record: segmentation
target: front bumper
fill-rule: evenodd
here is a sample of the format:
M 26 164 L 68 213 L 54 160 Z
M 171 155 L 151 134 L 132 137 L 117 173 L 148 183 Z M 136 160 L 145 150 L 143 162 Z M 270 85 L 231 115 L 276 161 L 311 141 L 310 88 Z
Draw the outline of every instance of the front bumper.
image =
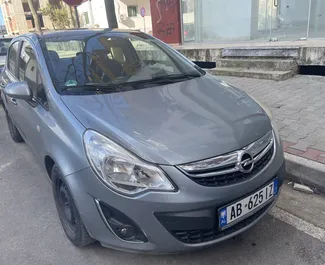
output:
M 285 166 L 282 152 L 278 152 L 270 166 L 253 178 L 237 184 L 221 187 L 205 187 L 201 186 L 185 176 L 173 166 L 162 166 L 163 170 L 170 176 L 179 188 L 177 192 L 172 193 L 160 192 L 153 192 L 130 198 L 116 193 L 105 186 L 94 174 L 90 168 L 75 173 L 66 177 L 67 182 L 83 221 L 90 235 L 104 246 L 111 248 L 135 252 L 165 253 L 182 252 L 206 247 L 234 236 L 244 231 L 259 221 L 273 206 L 277 198 L 254 214 L 235 225 L 219 233 L 215 228 L 218 223 L 217 209 L 246 196 L 261 188 L 275 177 L 279 177 L 279 186 L 282 185 L 285 175 Z M 98 201 L 117 209 L 136 224 L 146 237 L 146 242 L 129 242 L 118 237 L 107 224 L 99 210 Z M 200 241 L 191 240 L 199 237 L 203 238 L 204 233 L 208 235 L 214 230 L 214 236 Z

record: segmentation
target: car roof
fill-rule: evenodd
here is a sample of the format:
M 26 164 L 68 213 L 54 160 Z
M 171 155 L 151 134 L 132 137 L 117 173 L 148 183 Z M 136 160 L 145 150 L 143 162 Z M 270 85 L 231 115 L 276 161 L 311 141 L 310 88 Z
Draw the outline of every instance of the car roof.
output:
M 41 33 L 43 34 L 33 33 L 29 33 L 20 35 L 15 38 L 24 36 L 33 39 L 37 38 L 38 39 L 46 38 L 65 37 L 81 36 L 83 35 L 85 36 L 93 34 L 104 33 L 110 32 L 119 33 L 126 33 L 139 32 L 139 30 L 134 30 L 114 29 L 107 28 L 105 29 L 99 28 L 91 29 L 87 28 L 87 29 L 84 28 L 80 29 L 75 29 L 47 31 Z

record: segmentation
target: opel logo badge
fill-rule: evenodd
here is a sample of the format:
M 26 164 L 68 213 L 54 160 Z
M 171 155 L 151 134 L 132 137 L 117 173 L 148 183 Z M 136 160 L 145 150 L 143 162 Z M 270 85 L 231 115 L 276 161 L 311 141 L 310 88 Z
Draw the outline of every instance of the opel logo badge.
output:
M 245 173 L 249 173 L 253 170 L 254 166 L 254 159 L 252 155 L 248 152 L 246 151 L 242 151 L 244 152 L 240 152 L 238 158 L 238 167 L 241 172 Z

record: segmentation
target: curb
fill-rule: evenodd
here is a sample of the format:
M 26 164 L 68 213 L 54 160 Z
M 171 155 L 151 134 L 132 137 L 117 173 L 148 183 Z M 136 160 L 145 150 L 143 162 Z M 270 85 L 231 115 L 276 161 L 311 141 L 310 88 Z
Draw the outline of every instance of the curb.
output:
M 286 171 L 287 175 L 286 178 L 290 180 L 298 183 L 316 188 L 319 192 L 325 193 L 325 164 L 320 163 L 304 158 L 297 156 L 291 154 L 285 153 L 286 167 Z

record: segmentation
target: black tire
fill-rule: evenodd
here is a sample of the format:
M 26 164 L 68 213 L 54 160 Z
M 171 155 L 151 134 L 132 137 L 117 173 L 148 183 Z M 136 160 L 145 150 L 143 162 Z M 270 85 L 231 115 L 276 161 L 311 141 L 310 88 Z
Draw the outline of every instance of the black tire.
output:
M 77 209 L 67 185 L 63 177 L 61 172 L 58 167 L 54 164 L 51 174 L 52 184 L 52 188 L 57 210 L 62 226 L 68 238 L 72 243 L 78 247 L 84 247 L 94 242 L 94 239 L 90 237 L 90 236 L 82 221 L 79 213 Z
M 15 125 L 14 125 L 12 120 L 9 114 L 5 108 L 5 110 L 6 118 L 10 135 L 13 141 L 18 142 L 16 143 L 22 142 L 24 141 L 20 133 Z

